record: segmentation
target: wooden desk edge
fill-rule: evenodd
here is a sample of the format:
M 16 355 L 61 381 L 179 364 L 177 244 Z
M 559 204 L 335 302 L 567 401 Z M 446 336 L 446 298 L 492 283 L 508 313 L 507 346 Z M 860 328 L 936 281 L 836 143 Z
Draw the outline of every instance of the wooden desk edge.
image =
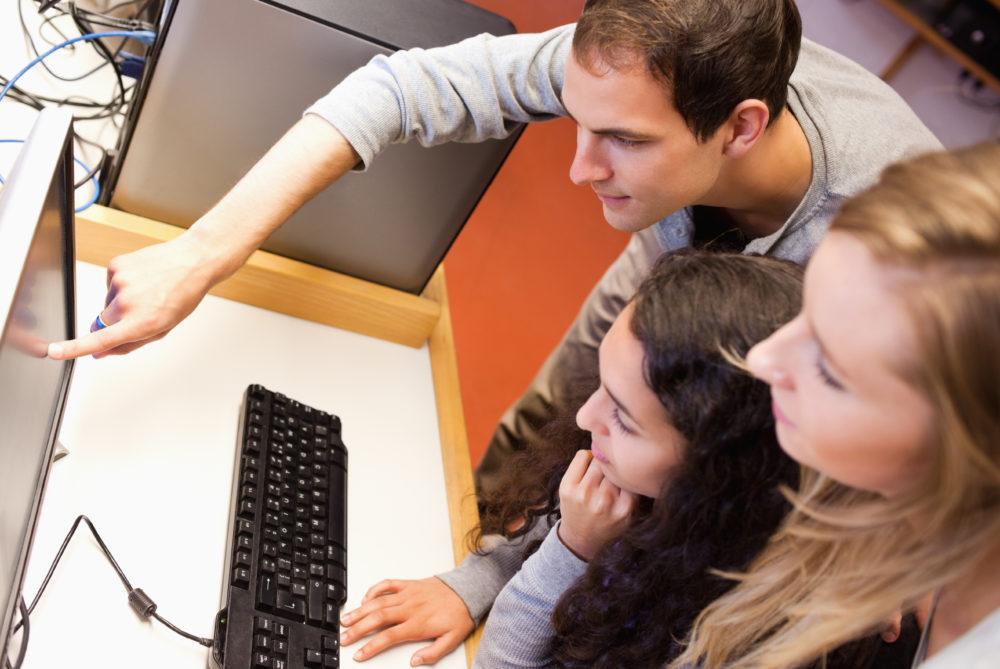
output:
M 438 416 L 442 455 L 455 564 L 459 564 L 469 552 L 466 537 L 479 521 L 466 428 L 464 418 L 444 271 L 440 266 L 430 281 L 424 295 L 440 303 L 441 316 L 430 337 L 429 345 Z M 465 642 L 467 665 L 471 668 L 482 629 L 482 625 Z
M 212 290 L 212 294 L 311 321 L 417 348 L 427 341 L 439 319 L 441 308 L 436 301 L 389 288 L 262 251 L 256 251 L 240 270 Z M 99 265 L 107 265 L 113 257 L 157 243 L 171 240 L 183 233 L 185 229 L 100 206 L 92 206 L 76 216 L 77 259 Z

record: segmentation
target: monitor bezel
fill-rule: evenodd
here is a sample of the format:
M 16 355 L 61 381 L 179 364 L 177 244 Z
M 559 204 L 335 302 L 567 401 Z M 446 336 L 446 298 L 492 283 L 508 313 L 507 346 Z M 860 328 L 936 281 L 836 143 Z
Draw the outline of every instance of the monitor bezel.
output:
M 72 114 L 65 109 L 45 108 L 39 115 L 0 194 L 0 224 L 5 216 L 22 216 L 36 223 L 32 226 L 0 226 L 0 248 L 9 249 L 10 256 L 0 267 L 0 345 L 5 338 L 11 309 L 21 283 L 29 251 L 35 239 L 43 211 L 52 187 L 61 188 L 60 200 L 62 228 L 61 238 L 65 302 L 66 334 L 69 339 L 76 337 L 75 313 L 74 166 L 72 150 Z M 22 540 L 15 568 L 11 596 L 0 616 L 0 663 L 8 656 L 15 614 L 23 589 L 27 562 L 32 546 L 73 371 L 74 361 L 68 360 L 63 363 L 62 377 L 43 462 L 32 501 L 26 535 Z M 42 192 L 36 187 L 38 175 L 49 175 L 47 188 Z

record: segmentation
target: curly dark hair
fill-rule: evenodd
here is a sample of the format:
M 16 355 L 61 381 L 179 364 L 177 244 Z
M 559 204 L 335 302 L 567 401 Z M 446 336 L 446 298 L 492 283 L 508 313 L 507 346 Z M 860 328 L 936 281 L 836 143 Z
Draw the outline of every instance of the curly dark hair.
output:
M 797 314 L 801 300 L 802 269 L 793 263 L 766 257 L 685 251 L 662 256 L 637 292 L 630 329 L 643 346 L 645 383 L 655 392 L 685 442 L 681 460 L 655 499 L 642 498 L 630 528 L 595 555 L 583 577 L 562 596 L 552 616 L 555 633 L 551 654 L 562 667 L 655 667 L 677 656 L 693 621 L 702 609 L 734 585 L 714 571 L 743 571 L 761 550 L 790 508 L 779 487 L 797 487 L 800 467 L 780 450 L 776 438 L 768 387 L 728 361 L 726 355 L 745 356 L 749 349 Z M 558 485 L 576 450 L 589 447 L 589 434 L 571 428 L 565 420 L 547 431 L 547 439 L 516 455 L 497 494 L 483 500 L 479 534 L 501 533 L 511 538 L 522 536 L 544 517 L 558 517 Z M 878 639 L 830 655 L 828 666 L 865 667 Z

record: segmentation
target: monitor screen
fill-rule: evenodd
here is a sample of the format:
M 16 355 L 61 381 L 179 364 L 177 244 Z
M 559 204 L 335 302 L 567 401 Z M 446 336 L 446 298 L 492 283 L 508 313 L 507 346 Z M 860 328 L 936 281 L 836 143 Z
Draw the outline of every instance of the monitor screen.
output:
M 43 111 L 24 145 L 0 195 L 0 365 L 0 608 L 0 650 L 6 653 L 32 537 L 73 364 L 45 358 L 48 343 L 74 337 L 73 278 L 72 158 L 70 140 L 72 121 L 68 113 L 52 109 Z

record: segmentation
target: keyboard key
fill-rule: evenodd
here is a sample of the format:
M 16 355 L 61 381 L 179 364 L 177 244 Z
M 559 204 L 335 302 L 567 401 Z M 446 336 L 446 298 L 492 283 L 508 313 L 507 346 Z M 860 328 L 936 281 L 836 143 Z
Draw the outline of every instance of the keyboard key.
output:
M 260 632 L 268 634 L 272 634 L 275 629 L 275 623 L 271 619 L 260 617 L 255 617 L 255 629 Z
M 323 669 L 339 669 L 340 666 L 339 661 L 339 654 L 324 653 L 323 658 L 323 663 L 322 665 Z
M 245 588 L 249 588 L 250 574 L 249 569 L 241 567 L 234 569 L 233 578 L 233 585 L 238 587 Z
M 296 620 L 301 621 L 305 616 L 305 604 L 303 599 L 296 598 L 292 596 L 291 592 L 283 590 L 279 590 L 277 600 L 277 609 Z
M 305 583 L 297 581 L 293 581 L 291 591 L 292 595 L 296 597 L 305 598 L 307 594 L 307 587 Z
M 314 579 L 309 582 L 307 619 L 310 623 L 319 624 L 323 622 L 325 601 L 324 598 L 324 582 Z
M 320 651 L 315 649 L 306 649 L 305 652 L 304 662 L 308 665 L 316 666 L 321 665 L 322 661 L 322 655 Z
M 338 604 L 343 604 L 346 599 L 346 590 L 340 585 L 336 583 L 328 583 L 326 586 L 326 596 L 329 600 Z
M 322 638 L 322 649 L 325 653 L 330 652 L 339 653 L 339 638 L 331 635 L 324 635 Z
M 277 587 L 274 577 L 265 573 L 258 578 L 258 601 L 261 606 L 266 609 L 274 608 L 276 603 Z
M 257 649 L 266 651 L 271 649 L 271 640 L 269 636 L 264 634 L 257 634 L 254 638 L 254 647 Z
M 252 658 L 253 665 L 254 669 L 274 669 L 273 659 L 268 653 L 260 652 L 254 652 Z
M 239 510 L 239 514 L 242 518 L 247 519 L 253 519 L 255 511 L 255 504 L 251 501 L 244 501 L 240 503 Z
M 324 607 L 324 626 L 337 632 L 339 625 L 339 609 L 335 604 L 329 601 L 326 601 Z

